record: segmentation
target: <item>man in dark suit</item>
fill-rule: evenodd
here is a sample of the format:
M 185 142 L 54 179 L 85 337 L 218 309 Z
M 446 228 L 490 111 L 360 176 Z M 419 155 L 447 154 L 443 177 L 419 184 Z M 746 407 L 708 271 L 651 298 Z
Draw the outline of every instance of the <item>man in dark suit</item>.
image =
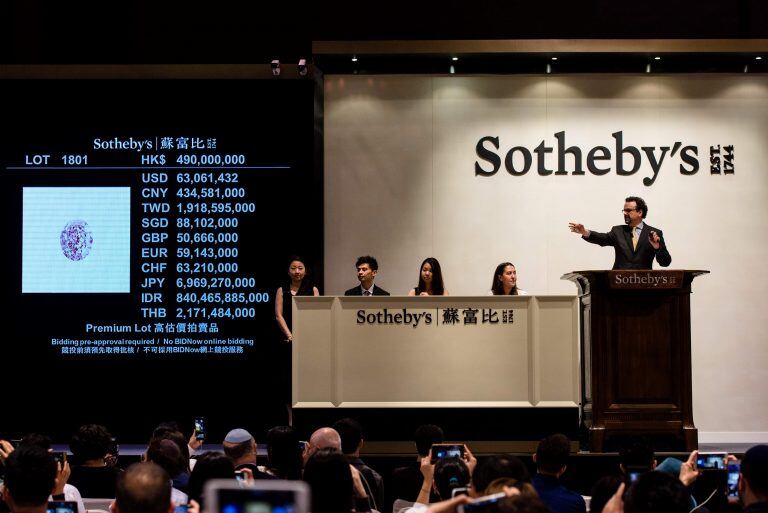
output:
M 345 296 L 389 296 L 389 293 L 374 284 L 374 280 L 378 270 L 378 264 L 375 258 L 367 255 L 359 257 L 356 262 L 357 275 L 360 285 L 345 291 Z
M 663 268 L 669 266 L 671 262 L 671 257 L 666 247 L 661 230 L 648 225 L 644 222 L 648 209 L 644 199 L 637 197 L 631 196 L 626 198 L 623 210 L 625 225 L 614 226 L 607 234 L 588 230 L 582 224 L 574 223 L 569 223 L 569 227 L 572 232 L 578 233 L 588 242 L 602 246 L 612 246 L 615 251 L 615 261 L 612 269 L 651 269 L 654 257 Z

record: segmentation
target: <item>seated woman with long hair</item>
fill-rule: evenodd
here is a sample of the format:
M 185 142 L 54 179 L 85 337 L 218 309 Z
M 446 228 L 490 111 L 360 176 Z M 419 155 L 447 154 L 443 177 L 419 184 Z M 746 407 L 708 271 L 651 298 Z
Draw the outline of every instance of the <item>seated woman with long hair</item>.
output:
M 444 286 L 440 264 L 434 257 L 428 257 L 421 263 L 419 279 L 417 287 L 408 292 L 408 296 L 415 296 L 449 295 Z
M 504 262 L 498 265 L 494 273 L 490 295 L 527 295 L 527 292 L 517 287 L 517 276 L 515 266 L 509 262 Z

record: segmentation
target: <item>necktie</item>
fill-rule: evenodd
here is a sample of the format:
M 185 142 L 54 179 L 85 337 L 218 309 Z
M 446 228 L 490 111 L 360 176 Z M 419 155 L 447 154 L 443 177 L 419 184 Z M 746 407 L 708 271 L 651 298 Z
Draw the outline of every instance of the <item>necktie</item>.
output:
M 365 290 L 363 293 L 364 296 L 370 296 L 371 294 L 372 293 L 368 290 Z
M 634 228 L 632 228 L 632 238 L 633 250 L 636 250 L 638 242 L 638 238 L 636 232 Z

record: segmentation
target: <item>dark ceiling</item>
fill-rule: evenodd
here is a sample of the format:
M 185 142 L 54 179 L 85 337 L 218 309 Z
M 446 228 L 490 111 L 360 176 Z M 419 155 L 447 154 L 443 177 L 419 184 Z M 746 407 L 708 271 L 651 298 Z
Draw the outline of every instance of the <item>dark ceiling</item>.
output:
M 632 2 L 617 0 L 573 0 L 565 2 L 498 0 L 494 1 L 392 2 L 349 2 L 316 3 L 307 9 L 295 2 L 235 2 L 227 0 L 215 2 L 146 0 L 123 2 L 8 0 L 2 17 L 0 62 L 34 64 L 73 63 L 263 63 L 277 57 L 286 62 L 294 62 L 311 54 L 312 40 L 599 38 L 768 38 L 768 3 L 764 0 L 647 0 Z

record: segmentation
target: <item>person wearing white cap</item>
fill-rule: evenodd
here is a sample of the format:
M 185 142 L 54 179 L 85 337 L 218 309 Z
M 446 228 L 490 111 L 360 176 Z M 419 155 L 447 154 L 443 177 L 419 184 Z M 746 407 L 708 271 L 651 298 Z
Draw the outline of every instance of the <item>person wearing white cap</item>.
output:
M 257 464 L 257 445 L 253 436 L 245 429 L 238 428 L 230 431 L 225 437 L 223 444 L 223 449 L 225 454 L 233 463 L 236 470 L 240 470 L 247 469 L 251 471 L 254 479 L 276 479 L 261 469 Z

